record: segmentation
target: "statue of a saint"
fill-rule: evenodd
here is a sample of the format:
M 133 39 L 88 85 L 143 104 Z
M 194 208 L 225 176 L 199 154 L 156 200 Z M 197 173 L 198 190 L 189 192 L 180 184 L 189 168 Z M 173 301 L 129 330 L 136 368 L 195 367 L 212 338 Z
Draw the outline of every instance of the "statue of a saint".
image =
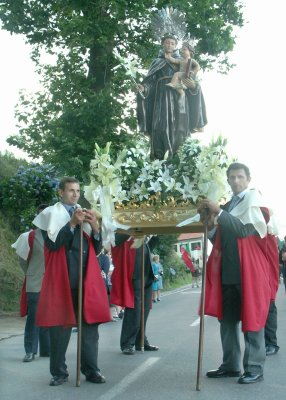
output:
M 204 99 L 199 82 L 195 76 L 180 76 L 184 90 L 183 96 L 170 85 L 173 76 L 180 68 L 180 63 L 173 63 L 174 59 L 180 60 L 180 56 L 177 48 L 177 37 L 173 34 L 165 34 L 161 40 L 162 47 L 157 58 L 152 61 L 149 71 L 142 84 L 138 85 L 138 89 L 144 94 L 144 97 L 137 95 L 137 114 L 139 130 L 150 136 L 151 152 L 151 158 L 162 159 L 168 150 L 170 158 L 176 153 L 179 147 L 191 133 L 201 131 L 207 123 L 206 111 Z

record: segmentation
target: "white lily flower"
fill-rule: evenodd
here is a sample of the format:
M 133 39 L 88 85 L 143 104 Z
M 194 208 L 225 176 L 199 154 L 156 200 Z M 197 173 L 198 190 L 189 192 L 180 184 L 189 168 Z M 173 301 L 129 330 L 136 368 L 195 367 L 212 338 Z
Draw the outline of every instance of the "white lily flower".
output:
M 120 204 L 124 202 L 124 201 L 128 201 L 129 199 L 127 195 L 127 194 L 126 190 L 122 190 L 116 193 L 118 194 L 114 197 L 114 202 L 118 202 Z
M 128 168 L 132 167 L 136 167 L 137 165 L 135 161 L 136 160 L 134 160 L 130 157 L 128 157 L 123 165 L 124 167 Z
M 137 179 L 137 181 L 141 182 L 145 182 L 152 179 L 154 177 L 151 175 L 149 175 L 149 171 L 145 168 L 144 167 L 141 171 L 141 173 Z
M 137 183 L 133 185 L 132 185 L 130 189 L 130 193 L 135 196 L 139 194 L 140 192 L 140 187 Z
M 143 184 L 139 187 L 139 191 L 138 195 L 141 202 L 144 198 L 147 199 L 148 199 L 149 195 L 149 192 L 144 183 L 141 183 Z
M 169 168 L 165 166 L 164 172 L 161 168 L 159 171 L 159 176 L 158 180 L 165 183 L 165 181 L 169 180 L 170 178 L 170 172 Z
M 169 178 L 169 180 L 164 180 L 163 183 L 165 185 L 166 189 L 167 192 L 172 191 L 176 186 L 176 182 L 174 178 Z
M 148 188 L 149 191 L 151 192 L 151 191 L 156 193 L 161 191 L 162 189 L 162 188 L 159 182 L 157 181 L 153 182 L 152 180 L 150 183 L 150 186 Z
M 150 166 L 154 172 L 155 171 L 158 170 L 162 168 L 162 164 L 166 161 L 165 160 L 161 160 L 155 159 L 157 160 L 152 161 Z

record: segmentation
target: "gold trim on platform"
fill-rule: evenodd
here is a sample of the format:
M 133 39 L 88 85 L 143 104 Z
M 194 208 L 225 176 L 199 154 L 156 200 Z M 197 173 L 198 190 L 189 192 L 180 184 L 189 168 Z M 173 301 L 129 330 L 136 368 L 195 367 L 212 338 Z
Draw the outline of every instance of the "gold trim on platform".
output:
M 151 206 L 137 209 L 125 208 L 115 209 L 113 215 L 113 219 L 120 224 L 130 227 L 126 233 L 130 234 L 136 232 L 141 232 L 145 234 L 164 233 L 202 232 L 202 223 L 195 223 L 179 228 L 176 226 L 181 222 L 194 216 L 197 212 L 197 207 L 194 205 L 185 206 L 161 207 L 160 209 Z
M 193 216 L 197 213 L 196 209 L 187 209 L 178 207 L 178 208 L 159 210 L 154 209 L 156 208 L 151 208 L 143 210 L 117 210 L 113 213 L 113 217 L 118 223 L 134 227 L 155 226 L 153 225 L 168 226 L 170 225 L 175 226 L 181 222 Z

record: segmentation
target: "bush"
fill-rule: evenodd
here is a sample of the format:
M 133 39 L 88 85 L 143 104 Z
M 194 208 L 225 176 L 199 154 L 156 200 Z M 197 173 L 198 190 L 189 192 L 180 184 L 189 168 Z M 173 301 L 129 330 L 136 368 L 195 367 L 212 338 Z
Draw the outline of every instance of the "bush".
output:
M 192 277 L 190 273 L 189 269 L 187 269 L 185 264 L 182 260 L 173 249 L 169 253 L 168 257 L 163 258 L 161 261 L 163 267 L 164 273 L 163 280 L 164 278 L 164 290 L 169 289 L 181 286 L 192 282 Z
M 55 168 L 49 165 L 32 164 L 28 167 L 20 166 L 14 176 L 2 178 L 0 180 L 1 187 L 0 200 L 0 207 L 2 211 L 8 219 L 13 229 L 18 232 L 23 232 L 29 230 L 31 226 L 31 223 L 36 214 L 36 210 L 39 205 L 43 203 L 51 204 L 57 201 L 57 189 L 58 181 L 56 177 L 56 172 Z

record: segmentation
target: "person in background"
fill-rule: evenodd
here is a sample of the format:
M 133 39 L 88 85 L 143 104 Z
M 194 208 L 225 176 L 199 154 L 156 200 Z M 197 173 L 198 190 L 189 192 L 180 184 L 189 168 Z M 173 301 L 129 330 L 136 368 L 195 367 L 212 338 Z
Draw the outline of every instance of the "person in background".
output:
M 119 319 L 123 319 L 124 312 L 124 308 L 120 307 L 120 306 L 115 304 L 111 304 L 112 314 L 116 321 Z M 108 280 L 109 293 L 111 293 L 112 287 L 112 275 L 114 268 L 114 266 L 112 260 L 111 254 L 109 251 L 110 265 L 110 270 L 107 278 Z
M 159 272 L 158 289 L 158 294 L 157 301 L 161 301 L 161 290 L 163 290 L 163 278 L 164 272 L 163 267 L 161 263 L 158 264 L 160 264 L 159 267 Z M 158 260 L 159 262 L 159 259 Z
M 34 360 L 38 350 L 38 342 L 39 344 L 39 351 L 40 357 L 48 357 L 50 350 L 50 340 L 48 328 L 39 328 L 36 324 L 36 315 L 41 288 L 45 270 L 44 255 L 44 241 L 40 229 L 36 229 L 23 233 L 12 246 L 16 251 L 19 258 L 20 265 L 25 274 L 25 279 L 23 285 L 21 299 L 21 316 L 27 316 L 25 325 L 24 336 L 24 343 L 25 355 L 22 362 L 30 362 Z M 37 215 L 49 205 L 43 204 L 37 208 Z
M 106 285 L 107 291 L 108 295 L 109 294 L 108 281 L 107 277 L 109 273 L 110 267 L 110 260 L 108 255 L 108 251 L 103 248 L 97 257 L 98 261 L 102 274 L 102 276 Z
M 160 258 L 159 255 L 154 255 L 153 258 L 152 267 L 155 279 L 153 283 L 152 284 L 152 301 L 155 303 L 160 301 L 160 291 L 162 288 L 162 282 L 163 268 L 160 262 L 159 263 Z
M 248 188 L 251 179 L 249 169 L 246 165 L 239 163 L 232 163 L 227 170 L 227 179 L 233 193 L 232 199 L 223 208 L 207 198 L 201 202 L 198 209 L 202 222 L 207 222 L 210 230 L 209 237 L 214 244 L 207 264 L 205 314 L 217 317 L 220 323 L 220 330 L 223 353 L 222 363 L 218 369 L 207 372 L 207 377 L 212 378 L 239 377 L 238 384 L 249 384 L 262 381 L 266 355 L 265 348 L 264 329 L 271 301 L 275 300 L 278 287 L 277 270 L 278 260 L 277 243 L 276 236 L 278 231 L 270 209 L 265 204 L 259 191 Z M 244 373 L 240 376 L 240 361 L 241 351 L 240 346 L 239 327 L 240 319 L 244 336 L 245 348 L 243 360 Z
M 277 330 L 278 326 L 277 315 L 277 308 L 274 300 L 271 300 L 269 310 L 265 326 L 264 334 L 265 340 L 266 356 L 274 355 L 279 351 L 279 347 L 277 343 Z M 276 273 L 277 287 L 278 288 L 280 281 L 280 272 L 279 257 L 277 263 Z M 277 236 L 277 252 L 279 255 L 279 240 Z
M 95 211 L 83 209 L 77 204 L 80 196 L 80 185 L 77 179 L 70 177 L 63 177 L 59 184 L 59 194 L 61 201 L 46 209 L 34 219 L 33 224 L 42 230 L 45 246 L 46 269 L 39 301 L 36 322 L 39 326 L 49 327 L 51 343 L 50 352 L 50 372 L 52 376 L 49 386 L 58 386 L 67 381 L 69 375 L 66 363 L 66 352 L 70 339 L 72 328 L 77 322 L 79 275 L 80 256 L 82 257 L 83 279 L 83 290 L 81 360 L 81 372 L 86 376 L 86 381 L 98 384 L 106 381 L 98 366 L 98 343 L 99 339 L 98 324 L 111 321 L 106 287 L 102 277 L 96 254 L 101 250 L 101 237 L 98 219 Z M 83 224 L 82 253 L 80 253 L 81 233 L 81 224 Z
M 282 265 L 282 273 L 285 290 L 286 293 L 286 237 L 285 235 L 284 240 L 281 249 L 279 253 L 280 264 Z
M 111 266 L 110 258 L 109 253 L 106 249 L 102 249 L 99 255 L 97 256 L 98 260 L 101 270 L 102 276 L 105 282 L 108 296 L 109 300 L 109 304 L 110 302 L 111 282 L 110 278 L 111 272 L 110 270 Z M 118 315 L 116 309 L 113 305 L 110 304 L 111 321 L 116 323 L 119 319 L 118 320 Z
M 192 260 L 194 267 L 194 271 L 190 273 L 192 273 L 192 279 L 193 277 L 192 284 L 192 288 L 196 287 L 199 288 L 199 277 L 200 273 L 199 266 L 199 259 L 195 260 L 193 257 Z

